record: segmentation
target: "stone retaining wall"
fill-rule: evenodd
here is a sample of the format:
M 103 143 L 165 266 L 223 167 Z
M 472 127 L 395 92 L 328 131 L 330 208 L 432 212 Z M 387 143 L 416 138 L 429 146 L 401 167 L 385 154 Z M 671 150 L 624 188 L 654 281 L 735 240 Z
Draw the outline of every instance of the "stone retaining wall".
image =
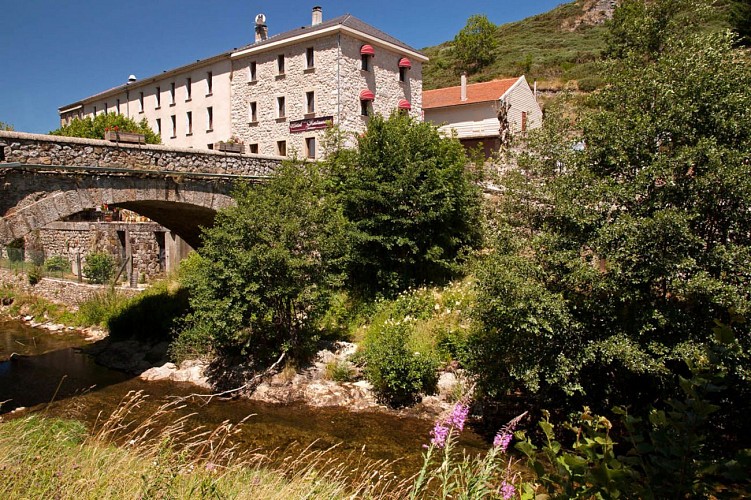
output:
M 7 285 L 17 290 L 74 308 L 94 295 L 108 291 L 109 285 L 95 285 L 79 283 L 60 279 L 44 278 L 34 286 L 29 285 L 27 275 L 24 273 L 11 271 L 6 269 L 0 269 L 0 285 Z M 143 290 L 141 289 L 117 287 L 116 292 L 129 296 L 135 296 Z
M 0 150 L 0 162 L 17 162 L 27 164 L 103 167 L 152 170 L 172 170 L 178 172 L 228 174 L 251 176 L 269 176 L 281 164 L 282 158 L 261 155 L 224 153 L 217 151 L 201 151 L 157 145 L 117 144 L 108 141 L 16 132 L 0 131 L 0 143 L 5 144 Z

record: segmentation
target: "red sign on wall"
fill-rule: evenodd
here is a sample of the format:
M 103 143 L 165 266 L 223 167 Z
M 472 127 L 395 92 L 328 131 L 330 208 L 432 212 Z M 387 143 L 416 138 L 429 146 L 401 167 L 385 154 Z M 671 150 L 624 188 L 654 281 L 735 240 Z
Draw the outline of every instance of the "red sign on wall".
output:
M 333 124 L 333 116 L 321 117 L 311 118 L 293 121 L 289 122 L 289 129 L 290 133 L 297 133 L 315 130 L 325 129 L 329 127 Z

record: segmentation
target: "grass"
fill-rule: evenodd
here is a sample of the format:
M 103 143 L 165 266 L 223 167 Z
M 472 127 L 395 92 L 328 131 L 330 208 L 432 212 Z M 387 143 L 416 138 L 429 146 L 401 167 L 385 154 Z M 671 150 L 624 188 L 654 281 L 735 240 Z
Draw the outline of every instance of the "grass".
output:
M 188 428 L 186 422 L 189 415 L 179 416 L 180 402 L 167 403 L 142 422 L 132 418 L 145 397 L 140 393 L 129 393 L 118 408 L 90 432 L 78 422 L 33 415 L 0 424 L 0 470 L 4 479 L 0 483 L 0 498 L 50 498 L 69 499 L 92 498 L 225 498 L 251 499 L 326 498 L 404 498 L 407 481 L 399 482 L 374 473 L 387 465 L 382 462 L 359 461 L 357 457 L 339 461 L 330 458 L 326 451 L 313 451 L 310 447 L 277 463 L 267 456 L 238 449 L 231 440 L 245 422 L 234 424 L 225 422 L 216 428 Z

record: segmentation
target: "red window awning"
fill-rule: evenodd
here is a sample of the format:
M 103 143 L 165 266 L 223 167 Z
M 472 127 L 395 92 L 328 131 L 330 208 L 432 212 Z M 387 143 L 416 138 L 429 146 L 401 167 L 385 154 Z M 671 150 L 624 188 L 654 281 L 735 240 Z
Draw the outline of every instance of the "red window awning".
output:
M 404 57 L 400 59 L 398 65 L 401 68 L 411 68 L 411 63 L 409 59 L 405 57 Z
M 411 106 L 410 102 L 405 99 L 400 99 L 398 103 L 398 108 L 400 109 L 411 110 Z
M 375 55 L 375 51 L 373 47 L 367 44 L 362 46 L 360 51 L 361 55 L 368 55 L 372 56 Z
M 376 98 L 375 97 L 374 93 L 368 89 L 362 89 L 360 93 L 360 100 L 367 101 L 372 101 Z

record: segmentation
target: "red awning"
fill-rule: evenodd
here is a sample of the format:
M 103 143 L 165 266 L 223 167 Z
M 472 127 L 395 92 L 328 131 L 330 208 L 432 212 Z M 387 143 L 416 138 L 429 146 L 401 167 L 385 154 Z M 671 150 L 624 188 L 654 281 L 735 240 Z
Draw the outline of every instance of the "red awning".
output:
M 411 68 L 411 62 L 405 57 L 399 60 L 398 66 L 401 68 Z
M 368 89 L 363 89 L 360 93 L 360 100 L 367 101 L 373 101 L 375 97 L 374 93 Z
M 362 46 L 360 51 L 361 55 L 375 55 L 375 51 L 373 47 L 367 44 Z
M 411 110 L 411 106 L 410 102 L 405 99 L 400 99 L 398 103 L 398 108 L 400 109 Z

